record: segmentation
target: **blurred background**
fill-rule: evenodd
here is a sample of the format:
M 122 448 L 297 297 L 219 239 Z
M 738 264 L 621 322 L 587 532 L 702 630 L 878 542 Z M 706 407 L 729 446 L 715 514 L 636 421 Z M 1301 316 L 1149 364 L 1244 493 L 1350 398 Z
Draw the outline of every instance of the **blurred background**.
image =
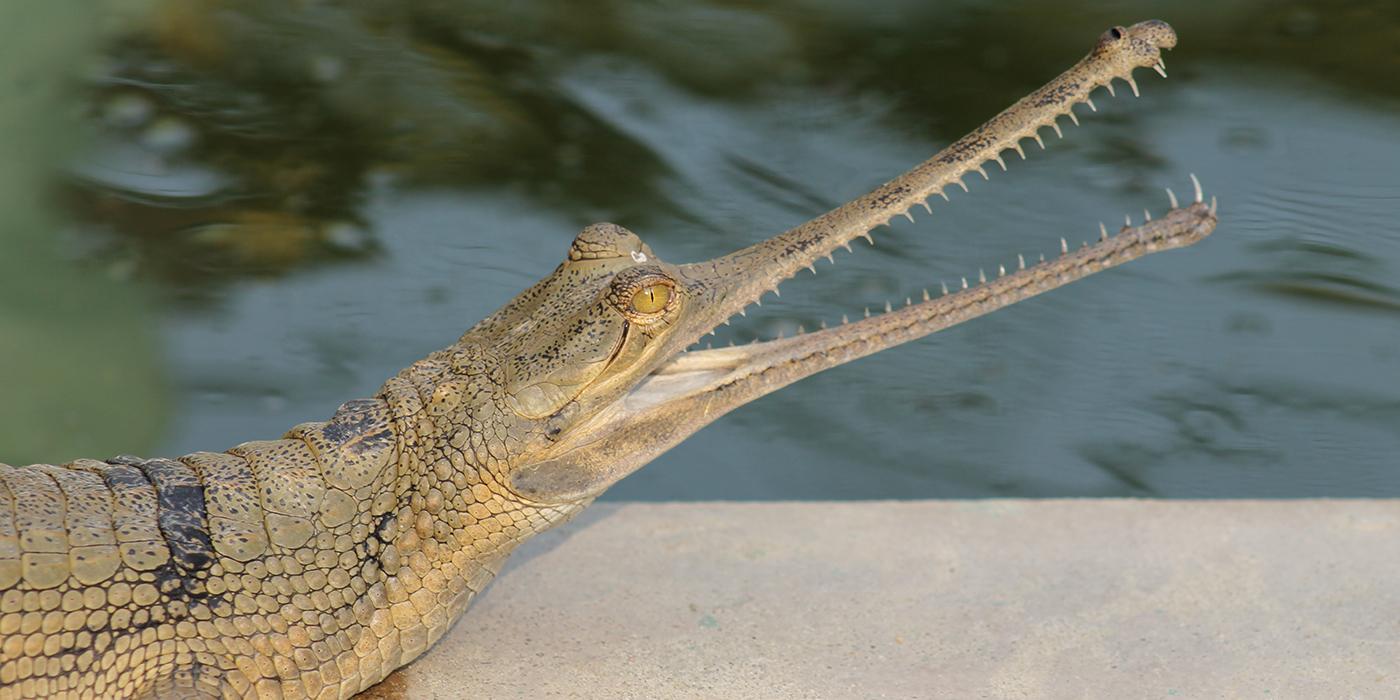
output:
M 825 0 L 626 2 L 104 0 L 92 3 L 6 3 L 0 9 L 0 461 L 17 464 L 119 454 L 172 455 L 278 436 L 294 423 L 327 418 L 342 401 L 371 394 L 395 371 L 442 345 L 559 263 L 578 228 L 603 219 L 629 226 L 672 263 L 713 257 L 780 231 L 862 193 L 930 155 L 1078 60 L 1107 27 L 1157 16 L 1174 24 L 1182 41 L 1166 59 L 1169 81 L 1139 71 L 1144 97 L 1094 95 L 1100 109 L 1058 141 L 927 217 L 877 232 L 877 244 L 785 285 L 783 297 L 722 334 L 718 342 L 769 337 L 934 286 L 1097 234 L 1097 223 L 1166 208 L 1165 185 L 1187 193 L 1192 171 L 1220 198 L 1222 224 L 1203 244 L 1141 261 L 940 334 L 819 375 L 731 414 L 614 488 L 609 499 L 784 499 L 1045 496 L 1245 497 L 1400 496 L 1400 55 L 1400 5 L 1388 2 L 1217 0 L 1213 2 L 944 2 Z

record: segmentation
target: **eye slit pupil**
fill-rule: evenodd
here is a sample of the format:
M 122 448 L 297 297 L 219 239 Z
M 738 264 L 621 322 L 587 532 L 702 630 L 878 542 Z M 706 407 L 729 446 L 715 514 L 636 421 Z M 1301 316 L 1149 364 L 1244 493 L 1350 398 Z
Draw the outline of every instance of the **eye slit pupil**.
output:
M 630 302 L 633 311 L 646 314 L 658 313 L 666 308 L 671 292 L 668 286 L 661 284 L 653 284 L 642 288 L 635 293 Z

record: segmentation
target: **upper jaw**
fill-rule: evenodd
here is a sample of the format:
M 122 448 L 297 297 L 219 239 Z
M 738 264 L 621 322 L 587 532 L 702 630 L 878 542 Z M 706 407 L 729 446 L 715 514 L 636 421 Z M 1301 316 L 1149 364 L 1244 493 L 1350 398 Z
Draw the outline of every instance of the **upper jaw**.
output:
M 986 179 L 994 169 L 1006 170 L 1009 151 L 1025 158 L 1024 140 L 1032 140 L 1043 148 L 1042 128 L 1062 136 L 1060 117 L 1078 125 L 1077 104 L 1098 111 L 1090 93 L 1102 87 L 1115 96 L 1114 80 L 1126 82 L 1135 96 L 1140 91 L 1132 73 L 1138 68 L 1153 68 L 1166 77 L 1161 51 L 1176 46 L 1177 35 L 1164 21 L 1150 20 L 1106 32 L 1088 55 L 1060 75 L 926 161 L 870 193 L 770 239 L 713 260 L 678 266 L 680 275 L 707 306 L 691 320 L 694 326 L 680 329 L 687 345 L 772 291 L 803 268 L 812 269 L 821 258 L 832 259 L 833 252 L 861 236 L 873 241 L 870 231 L 901 215 L 911 219 L 916 206 L 932 212 L 930 201 L 938 196 L 945 200 L 954 187 L 967 191 L 966 177 L 974 173 Z

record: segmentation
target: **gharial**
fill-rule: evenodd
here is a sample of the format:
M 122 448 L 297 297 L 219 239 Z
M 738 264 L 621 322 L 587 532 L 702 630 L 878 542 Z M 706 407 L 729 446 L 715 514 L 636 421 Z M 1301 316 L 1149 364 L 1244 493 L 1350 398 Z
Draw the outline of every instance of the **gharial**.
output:
M 1195 200 L 1166 212 L 1073 251 L 1061 240 L 1060 255 L 1012 270 L 843 325 L 740 347 L 687 351 L 696 341 L 804 268 L 975 174 L 1034 140 L 1081 104 L 1096 110 L 1090 92 L 1121 79 L 1136 93 L 1133 70 L 1150 67 L 1165 75 L 1160 51 L 1176 46 L 1176 33 L 1161 20 L 1109 29 L 1082 61 L 913 170 L 838 208 L 770 239 L 709 261 L 680 265 L 664 262 L 632 232 L 611 223 L 586 227 L 556 270 L 443 348 L 389 379 L 373 398 L 346 402 L 328 421 L 301 424 L 278 439 L 169 459 L 118 458 L 20 467 L 0 465 L 0 698 L 69 697 L 350 697 L 415 658 L 444 634 L 519 543 L 578 512 L 614 483 L 730 410 L 808 375 L 975 317 L 1149 253 L 1195 243 L 1215 229 L 1216 207 L 1195 184 Z

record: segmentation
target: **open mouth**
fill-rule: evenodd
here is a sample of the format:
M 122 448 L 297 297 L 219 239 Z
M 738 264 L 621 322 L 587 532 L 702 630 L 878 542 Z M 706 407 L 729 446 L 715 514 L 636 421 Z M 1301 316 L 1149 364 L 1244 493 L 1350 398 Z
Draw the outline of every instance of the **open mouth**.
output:
M 933 292 L 925 288 L 919 298 L 907 297 L 899 307 L 887 301 L 882 313 L 869 313 L 854 322 L 844 316 L 840 325 L 797 334 L 738 346 L 682 352 L 654 370 L 628 397 L 629 407 L 643 408 L 690 393 L 705 393 L 790 366 L 798 373 L 768 388 L 769 392 L 804 376 L 943 329 L 996 310 L 1107 269 L 1156 252 L 1190 245 L 1211 234 L 1217 221 L 1217 203 L 1213 197 L 1207 202 L 1198 179 L 1191 175 L 1194 199 L 1183 207 L 1172 190 L 1166 189 L 1172 207 L 1157 219 L 1144 209 L 1144 220 L 1134 225 L 1130 219 L 1114 234 L 1101 225 L 1099 240 L 1072 248 L 1066 239 L 1059 239 L 1059 257 L 1029 262 L 1019 254 L 1010 270 L 1002 264 L 991 278 L 983 270 L 971 281 L 965 277 L 951 287 L 945 283 Z
M 1167 75 L 1161 52 L 1176 46 L 1176 33 L 1165 23 L 1154 20 L 1106 31 L 1091 53 L 1076 65 L 915 168 L 861 198 L 773 238 L 720 258 L 680 267 L 709 308 L 686 339 L 696 341 L 747 308 L 805 267 L 811 270 L 822 257 L 834 263 L 833 252 L 862 237 L 872 241 L 871 231 L 901 215 L 913 221 L 918 206 L 932 214 L 931 200 L 946 199 L 951 188 L 967 189 L 965 178 L 976 174 L 990 180 L 989 169 L 1006 170 L 1009 153 L 1026 159 L 1025 141 L 1045 147 L 1042 129 L 1062 137 L 1061 117 L 1078 126 L 1077 105 L 1093 113 L 1099 109 L 1091 94 L 1101 89 L 1111 98 L 1118 95 L 1114 80 L 1125 82 L 1134 96 L 1141 94 L 1133 70 L 1149 67 L 1165 79 Z M 1100 240 L 1073 248 L 1061 238 L 1059 257 L 1029 261 L 1018 255 L 1013 264 L 1000 266 L 991 278 L 981 271 L 973 281 L 963 278 L 951 290 L 946 284 L 898 307 L 887 303 L 885 313 L 804 334 L 736 347 L 680 352 L 656 369 L 628 398 L 628 404 L 650 405 L 767 374 L 766 393 L 808 374 L 925 335 L 1153 252 L 1189 245 L 1208 235 L 1217 223 L 1215 198 L 1207 202 L 1198 180 L 1192 175 L 1193 198 L 1184 206 L 1168 188 L 1169 210 L 1154 220 L 1146 209 L 1139 224 L 1128 217 L 1116 233 L 1102 226 Z

